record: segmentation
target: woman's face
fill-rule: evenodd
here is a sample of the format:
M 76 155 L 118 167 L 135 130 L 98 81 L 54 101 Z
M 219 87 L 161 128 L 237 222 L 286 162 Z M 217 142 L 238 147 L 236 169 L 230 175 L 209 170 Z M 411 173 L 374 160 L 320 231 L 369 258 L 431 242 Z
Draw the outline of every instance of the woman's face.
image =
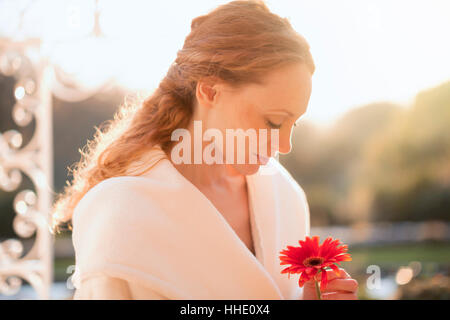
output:
M 250 159 L 250 154 L 258 154 L 262 156 L 272 157 L 276 156 L 277 152 L 284 154 L 291 152 L 291 136 L 295 122 L 306 112 L 311 92 L 311 74 L 307 66 L 302 63 L 293 63 L 270 72 L 262 79 L 265 84 L 249 84 L 237 89 L 224 84 L 216 84 L 202 91 L 201 87 L 196 89 L 200 108 L 204 110 L 203 132 L 209 128 L 219 129 L 223 137 L 223 163 L 228 163 L 243 175 L 252 174 L 258 171 L 259 167 L 269 160 L 256 157 L 256 163 Z M 234 129 L 236 134 L 238 129 L 242 129 L 241 134 L 245 140 L 245 145 L 239 145 L 238 140 L 235 136 L 227 134 L 227 129 Z M 234 160 L 227 162 L 226 152 L 234 152 Z M 244 162 L 238 160 L 238 152 L 242 152 L 245 156 Z M 259 130 L 266 129 L 267 134 Z M 278 140 L 275 132 L 278 128 Z M 253 148 L 249 141 L 254 142 Z

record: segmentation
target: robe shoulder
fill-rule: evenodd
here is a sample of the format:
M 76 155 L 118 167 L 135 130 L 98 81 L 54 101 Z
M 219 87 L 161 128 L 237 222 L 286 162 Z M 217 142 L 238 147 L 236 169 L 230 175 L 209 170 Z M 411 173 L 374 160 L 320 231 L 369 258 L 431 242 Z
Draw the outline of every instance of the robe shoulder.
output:
M 177 185 L 173 183 L 165 184 L 157 180 L 141 177 L 124 176 L 111 178 L 104 180 L 88 191 L 76 206 L 72 220 L 72 239 L 77 267 L 73 279 L 77 289 L 85 279 L 101 275 L 125 279 L 130 282 L 138 282 L 145 278 L 151 277 L 151 274 L 142 273 L 145 263 L 151 269 L 150 265 L 163 255 L 167 248 L 174 246 L 174 242 L 179 240 L 174 230 L 179 230 L 184 226 L 174 214 L 183 214 L 167 207 L 170 197 L 172 204 L 177 202 L 173 200 L 174 193 L 179 192 Z M 151 270 L 160 270 L 157 266 Z M 174 208 L 180 208 L 178 203 Z
M 183 201 L 181 196 L 175 196 L 180 193 L 176 184 L 165 184 L 149 178 L 127 176 L 110 178 L 101 182 L 89 190 L 79 202 L 75 208 L 72 220 L 72 238 L 75 250 L 79 258 L 87 261 L 95 256 L 98 261 L 97 256 L 110 257 L 133 253 L 137 254 L 144 243 L 152 242 L 167 243 L 174 234 L 168 231 L 179 228 L 180 220 L 178 216 L 182 214 L 178 201 Z
M 170 184 L 145 177 L 123 176 L 105 179 L 89 190 L 78 203 L 74 210 L 73 217 L 73 225 L 90 221 L 105 219 L 111 223 L 115 220 L 121 223 L 126 221 L 135 223 L 142 219 L 147 219 L 153 216 L 163 213 L 161 202 L 180 191 L 181 187 L 174 184 Z

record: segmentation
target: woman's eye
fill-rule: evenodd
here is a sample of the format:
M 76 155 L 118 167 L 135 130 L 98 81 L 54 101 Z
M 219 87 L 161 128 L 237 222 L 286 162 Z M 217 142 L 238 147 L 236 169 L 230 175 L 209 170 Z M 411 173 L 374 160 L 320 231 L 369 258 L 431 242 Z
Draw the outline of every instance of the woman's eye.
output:
M 275 124 L 268 120 L 266 120 L 266 124 L 271 127 L 277 129 L 278 129 L 283 125 L 281 124 Z

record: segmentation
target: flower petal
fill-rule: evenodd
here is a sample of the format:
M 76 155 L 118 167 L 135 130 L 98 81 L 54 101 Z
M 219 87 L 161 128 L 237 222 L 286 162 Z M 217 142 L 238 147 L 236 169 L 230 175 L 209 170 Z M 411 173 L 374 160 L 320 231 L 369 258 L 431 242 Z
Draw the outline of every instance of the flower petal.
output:
M 332 264 L 331 263 L 330 267 L 335 273 L 337 276 L 340 276 L 340 273 L 339 269 L 336 265 Z

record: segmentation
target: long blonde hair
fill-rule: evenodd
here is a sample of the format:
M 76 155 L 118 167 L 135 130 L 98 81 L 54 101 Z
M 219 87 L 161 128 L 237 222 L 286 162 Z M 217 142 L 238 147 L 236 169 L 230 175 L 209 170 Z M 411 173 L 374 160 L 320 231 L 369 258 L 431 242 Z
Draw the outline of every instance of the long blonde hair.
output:
M 288 20 L 270 12 L 262 0 L 243 0 L 229 2 L 204 15 L 194 18 L 191 24 L 191 32 L 186 38 L 182 49 L 178 51 L 176 59 L 155 91 L 140 104 L 122 106 L 114 116 L 114 120 L 107 121 L 104 130 L 97 130 L 93 140 L 89 141 L 81 152 L 81 160 L 74 165 L 72 183 L 67 182 L 62 193 L 58 194 L 53 206 L 52 225 L 54 230 L 60 230 L 65 223 L 70 227 L 73 211 L 80 199 L 93 187 L 107 178 L 125 175 L 129 166 L 157 143 L 167 154 L 172 147 L 171 134 L 176 128 L 187 128 L 192 115 L 195 102 L 195 91 L 197 82 L 204 77 L 214 77 L 236 87 L 248 83 L 258 83 L 260 78 L 272 69 L 290 62 L 303 62 L 314 74 L 315 66 L 306 40 L 294 30 Z

